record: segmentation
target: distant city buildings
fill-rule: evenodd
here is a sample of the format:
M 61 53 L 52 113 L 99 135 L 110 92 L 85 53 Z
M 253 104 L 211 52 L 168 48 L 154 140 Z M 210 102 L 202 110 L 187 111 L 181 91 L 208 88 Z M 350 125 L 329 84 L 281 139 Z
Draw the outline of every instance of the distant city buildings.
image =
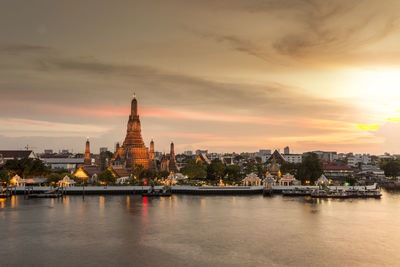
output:
M 35 153 L 31 150 L 0 150 L 0 164 L 3 164 L 7 162 L 8 160 L 17 159 L 19 160 L 25 158 L 35 158 L 37 157 Z
M 183 154 L 187 156 L 192 156 L 193 155 L 193 151 L 187 150 L 188 151 L 184 151 Z
M 195 152 L 196 156 L 200 155 L 201 154 L 206 154 L 207 155 L 208 154 L 208 150 L 196 150 Z
M 355 155 L 347 157 L 347 162 L 348 166 L 353 167 L 355 167 L 354 168 L 359 166 L 359 164 L 363 165 L 367 165 L 371 164 L 372 160 L 370 155 L 368 154 L 355 154 Z

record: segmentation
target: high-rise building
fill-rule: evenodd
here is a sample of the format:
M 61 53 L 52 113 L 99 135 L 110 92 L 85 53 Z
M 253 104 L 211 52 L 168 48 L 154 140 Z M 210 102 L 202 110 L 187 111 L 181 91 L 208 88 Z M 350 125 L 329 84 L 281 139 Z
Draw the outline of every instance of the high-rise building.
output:
M 284 154 L 290 154 L 290 150 L 288 146 L 287 145 L 284 149 Z
M 106 147 L 100 147 L 100 153 L 103 153 L 108 151 L 108 148 Z
M 140 120 L 137 109 L 138 106 L 136 97 L 134 94 L 131 104 L 131 113 L 128 120 L 127 129 L 127 133 L 124 141 L 122 145 L 118 147 L 116 152 L 112 160 L 112 165 L 123 165 L 127 168 L 134 168 L 139 165 L 142 165 L 145 169 L 149 169 L 149 155 L 148 150 L 145 145 L 141 133 L 141 125 Z

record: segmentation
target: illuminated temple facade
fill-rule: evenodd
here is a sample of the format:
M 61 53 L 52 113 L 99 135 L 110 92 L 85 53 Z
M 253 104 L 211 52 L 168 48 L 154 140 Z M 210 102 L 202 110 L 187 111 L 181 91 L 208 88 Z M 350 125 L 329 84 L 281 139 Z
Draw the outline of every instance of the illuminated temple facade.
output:
M 112 166 L 122 166 L 126 168 L 132 169 L 137 166 L 142 165 L 146 169 L 153 166 L 149 166 L 150 161 L 149 152 L 147 148 L 144 143 L 141 133 L 141 125 L 138 113 L 138 106 L 135 94 L 131 102 L 131 114 L 130 114 L 127 126 L 127 133 L 124 141 L 121 146 L 117 145 L 116 151 L 112 161 Z M 154 142 L 152 145 L 154 150 Z

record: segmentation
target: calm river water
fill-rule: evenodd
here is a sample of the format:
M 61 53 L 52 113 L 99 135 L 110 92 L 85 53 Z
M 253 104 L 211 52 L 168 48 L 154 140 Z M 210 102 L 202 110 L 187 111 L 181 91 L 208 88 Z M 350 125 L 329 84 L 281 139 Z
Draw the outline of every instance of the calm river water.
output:
M 170 198 L 143 198 L 139 196 L 85 196 L 70 196 L 63 199 L 25 199 L 21 196 L 0 201 L 0 266 L 400 266 L 400 194 L 384 193 L 382 199 L 336 200 L 317 200 L 277 196 L 271 198 L 259 196 L 198 196 L 176 195 Z

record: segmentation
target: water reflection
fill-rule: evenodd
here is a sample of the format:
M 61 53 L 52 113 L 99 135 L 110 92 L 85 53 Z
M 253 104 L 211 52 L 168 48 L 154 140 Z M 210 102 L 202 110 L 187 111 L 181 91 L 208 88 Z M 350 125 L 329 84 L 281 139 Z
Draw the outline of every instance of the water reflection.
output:
M 84 200 L 79 196 L 69 196 L 59 200 L 49 199 L 24 199 L 22 196 L 0 201 L 0 239 L 5 244 L 0 251 L 1 266 L 25 266 L 29 265 L 46 266 L 131 266 L 133 258 L 135 266 L 257 266 L 329 266 L 333 265 L 344 266 L 360 265 L 395 266 L 400 260 L 398 252 L 400 248 L 400 215 L 397 211 L 400 204 L 400 195 L 385 193 L 382 201 L 372 199 L 346 200 L 332 200 L 275 196 L 269 199 L 259 196 L 193 196 L 177 195 L 167 198 L 152 198 L 137 196 L 86 196 Z M 15 251 L 24 251 L 24 257 L 19 256 Z

